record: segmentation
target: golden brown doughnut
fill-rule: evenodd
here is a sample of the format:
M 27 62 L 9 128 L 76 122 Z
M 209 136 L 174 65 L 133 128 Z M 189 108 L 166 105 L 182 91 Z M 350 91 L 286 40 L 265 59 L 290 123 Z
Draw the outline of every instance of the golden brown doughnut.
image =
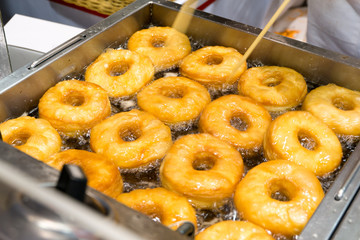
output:
M 264 135 L 271 121 L 271 117 L 267 110 L 261 105 L 249 98 L 236 95 L 226 95 L 215 100 L 206 106 L 200 118 L 199 127 L 202 132 L 208 133 L 225 141 L 233 146 L 245 156 L 249 157 L 259 153 L 263 143 Z M 239 128 L 234 127 L 232 124 L 234 121 L 234 125 L 239 124 Z
M 111 111 L 110 101 L 109 100 L 106 91 L 96 84 L 77 80 L 66 80 L 58 83 L 53 87 L 47 90 L 41 98 L 38 106 L 40 118 L 46 119 L 59 131 L 69 137 L 74 137 L 85 134 L 88 130 L 110 115 Z
M 70 149 L 52 155 L 44 161 L 51 166 L 59 170 L 61 170 L 64 164 L 72 164 L 80 166 L 84 172 L 88 180 L 88 185 L 93 188 L 111 197 L 115 198 L 122 193 L 123 185 L 122 176 L 121 178 L 120 172 L 113 162 L 109 160 L 103 155 L 83 150 Z
M 204 108 L 211 100 L 210 95 L 205 87 L 198 83 L 184 77 L 165 77 L 155 81 L 146 87 L 138 94 L 137 99 L 139 107 L 146 111 L 151 113 L 166 124 L 171 125 L 192 122 L 197 119 Z
M 237 210 L 242 214 L 243 218 L 268 230 L 276 234 L 282 234 L 286 236 L 292 236 L 300 233 L 320 203 L 324 195 L 321 184 L 317 178 L 312 172 L 301 166 L 286 160 L 276 160 L 262 163 L 251 169 L 245 176 L 237 186 L 234 198 L 234 202 Z M 276 194 L 281 194 L 284 198 L 281 200 L 276 199 Z
M 56 129 L 52 127 L 48 121 L 44 119 L 38 119 L 31 117 L 27 116 L 23 116 L 15 119 L 8 120 L 0 124 L 0 130 L 3 141 L 13 146 L 31 156 L 39 160 L 43 161 L 51 155 L 55 153 L 60 151 L 62 145 L 62 141 Z
M 183 136 L 177 140 L 166 155 L 160 167 L 160 176 L 163 187 L 178 193 L 188 198 L 191 203 L 197 208 L 211 209 L 219 207 L 225 203 L 228 198 L 232 197 L 236 184 L 240 181 L 243 171 L 243 162 L 240 153 L 230 145 L 223 141 L 209 134 L 192 134 Z
M 263 67 L 253 67 L 244 72 L 239 81 L 238 90 L 240 94 L 252 98 L 263 105 L 267 110 L 272 112 L 288 110 L 301 104 L 307 93 L 307 87 L 306 82 L 302 75 L 294 70 L 286 67 L 270 66 L 265 66 Z
M 203 231 L 196 235 L 195 240 L 273 240 L 274 238 L 262 228 L 250 222 L 240 221 L 234 221 L 229 220 L 216 223 L 207 228 Z
M 85 74 L 85 81 L 97 84 L 106 90 L 109 96 L 114 98 L 131 97 L 149 82 L 153 79 L 154 73 L 154 67 L 150 59 L 147 57 L 132 51 L 121 49 L 108 49 L 98 57 L 91 65 L 87 67 Z
M 334 84 L 328 84 L 328 85 L 319 87 L 311 91 L 306 97 L 302 106 L 302 110 L 308 111 L 326 123 L 334 132 L 338 134 L 360 136 L 360 92 L 341 87 Z
M 128 49 L 139 53 L 149 57 L 152 61 L 155 67 L 155 71 L 157 72 L 176 67 L 178 66 L 181 60 L 191 52 L 191 47 L 189 39 L 186 35 L 180 32 L 173 28 L 169 27 L 151 27 L 151 28 L 140 30 L 134 33 L 130 38 L 128 42 Z
M 197 222 L 195 209 L 191 205 L 186 198 L 160 187 L 159 188 L 147 189 L 137 189 L 132 191 L 128 193 L 124 193 L 118 196 L 117 200 L 131 208 L 149 216 L 151 219 L 159 221 L 166 226 L 174 230 L 176 230 L 183 222 L 188 221 L 194 224 L 195 228 L 197 226 Z
M 342 156 L 342 148 L 340 142 L 334 132 L 324 123 L 310 113 L 305 111 L 292 111 L 279 116 L 271 123 L 264 137 L 264 148 L 265 156 L 268 160 L 281 159 L 288 160 L 305 167 L 313 172 L 318 176 L 322 176 L 335 170 L 341 162 Z
M 172 144 L 171 132 L 169 127 L 168 127 L 159 120 L 149 113 L 134 109 L 130 111 L 118 113 L 108 118 L 92 128 L 90 136 L 90 143 L 91 149 L 95 152 L 103 154 L 115 163 L 119 168 L 129 169 L 147 165 L 159 159 L 163 158 L 166 153 Z
M 199 82 L 212 90 L 226 90 L 233 87 L 233 86 L 244 72 L 247 67 L 246 63 L 238 66 L 243 56 L 234 48 L 218 46 L 208 46 L 197 50 L 185 57 L 180 66 L 180 73 L 184 76 Z

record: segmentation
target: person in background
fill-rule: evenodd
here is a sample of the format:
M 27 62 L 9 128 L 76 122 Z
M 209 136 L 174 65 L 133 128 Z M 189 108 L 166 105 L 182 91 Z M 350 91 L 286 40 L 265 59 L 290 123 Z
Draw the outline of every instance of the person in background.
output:
M 308 43 L 340 53 L 351 56 L 360 58 L 360 0 L 308 0 L 308 15 L 307 38 Z
M 263 28 L 284 0 L 216 0 L 209 5 L 204 11 L 239 22 L 259 28 Z M 291 0 L 286 9 L 303 5 L 306 0 Z M 286 10 L 282 11 L 285 12 Z

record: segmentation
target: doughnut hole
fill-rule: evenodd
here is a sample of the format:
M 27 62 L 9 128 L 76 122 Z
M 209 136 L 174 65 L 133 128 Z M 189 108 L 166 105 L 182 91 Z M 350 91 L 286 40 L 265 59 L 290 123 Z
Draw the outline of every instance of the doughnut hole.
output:
M 332 104 L 337 108 L 341 110 L 347 111 L 354 110 L 354 103 L 351 101 L 350 101 L 347 99 L 341 97 L 337 97 L 333 99 L 332 100 Z
M 206 56 L 203 61 L 204 61 L 204 64 L 211 65 L 218 65 L 222 63 L 223 61 L 223 57 L 221 55 L 217 54 L 213 54 Z
M 295 196 L 294 192 L 295 193 L 297 188 L 294 183 L 290 181 L 287 179 L 281 178 L 283 179 L 275 179 L 271 181 L 268 188 L 269 192 L 268 193 L 271 198 L 282 202 L 286 202 L 291 201 Z
M 26 144 L 26 143 L 31 136 L 31 134 L 22 129 L 20 131 L 14 134 L 9 138 L 7 142 L 11 144 L 12 146 L 17 147 L 15 146 L 20 146 Z
M 135 125 L 136 126 L 128 127 L 130 128 L 121 129 L 119 132 L 120 137 L 123 141 L 128 142 L 136 141 L 141 135 L 142 133 L 140 127 Z
M 311 133 L 306 131 L 307 130 L 300 130 L 298 133 L 298 139 L 302 147 L 306 148 L 307 149 L 312 151 L 316 149 L 317 147 L 317 142 L 315 138 Z
M 265 86 L 270 87 L 274 87 L 280 84 L 283 80 L 283 79 L 280 73 L 276 74 L 277 73 L 270 75 L 272 76 L 264 77 L 261 81 L 261 83 Z
M 216 160 L 216 157 L 210 153 L 208 152 L 200 152 L 196 154 L 195 159 L 192 164 L 192 166 L 195 170 L 200 171 L 206 171 L 212 169 L 215 164 Z
M 71 90 L 63 96 L 62 101 L 64 104 L 76 107 L 83 105 L 85 102 L 85 96 L 80 92 L 73 90 Z
M 245 115 L 237 113 L 232 116 L 231 115 L 230 121 L 230 125 L 236 129 L 240 131 L 246 131 L 248 129 L 249 125 L 248 126 L 248 121 Z
M 181 88 L 174 87 L 168 86 L 170 87 L 163 87 L 161 90 L 161 94 L 166 97 L 171 98 L 178 99 L 183 98 L 185 94 Z
M 120 62 L 116 62 L 111 64 L 108 69 L 108 75 L 113 76 L 113 77 L 120 76 L 126 73 L 130 68 L 131 64 L 130 62 L 122 61 Z
M 166 38 L 165 36 L 154 36 L 151 40 L 151 45 L 155 48 L 161 48 L 165 46 Z

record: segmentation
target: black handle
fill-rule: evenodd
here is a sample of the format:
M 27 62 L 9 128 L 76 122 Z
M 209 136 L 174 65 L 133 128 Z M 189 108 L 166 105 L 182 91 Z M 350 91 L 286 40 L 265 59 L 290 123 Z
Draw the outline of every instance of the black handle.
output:
M 57 184 L 56 188 L 61 191 L 74 198 L 82 202 L 84 201 L 87 184 L 87 180 L 86 176 L 81 168 L 77 165 L 65 164 L 62 169 Z
M 194 239 L 195 235 L 195 227 L 193 223 L 189 222 L 185 222 L 178 227 L 176 231 L 183 235 L 188 237 L 192 239 Z

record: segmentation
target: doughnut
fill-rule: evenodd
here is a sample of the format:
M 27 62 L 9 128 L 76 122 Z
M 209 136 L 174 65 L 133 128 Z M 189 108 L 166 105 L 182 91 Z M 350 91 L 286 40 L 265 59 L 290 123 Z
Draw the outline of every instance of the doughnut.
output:
M 247 70 L 240 78 L 238 85 L 239 94 L 250 97 L 263 105 L 268 111 L 275 112 L 288 110 L 297 106 L 303 101 L 307 92 L 307 85 L 305 79 L 301 74 L 290 68 L 274 66 L 264 66 L 262 67 L 254 67 Z
M 186 197 L 196 208 L 203 209 L 213 209 L 222 206 L 233 195 L 236 185 L 242 177 L 243 169 L 243 161 L 240 153 L 230 145 L 223 141 L 209 134 L 204 133 L 202 134 L 194 134 L 186 135 L 176 140 L 172 147 L 166 155 L 160 167 L 160 177 L 162 185 L 169 190 L 176 192 Z
M 271 121 L 271 116 L 265 108 L 250 98 L 237 95 L 226 95 L 215 100 L 206 106 L 200 118 L 199 127 L 202 132 L 208 133 L 225 141 L 242 153 L 243 157 L 248 157 L 256 155 L 262 147 L 264 135 Z
M 200 84 L 184 77 L 166 77 L 164 78 L 160 78 L 144 88 L 137 96 L 138 106 L 142 109 L 152 114 L 165 123 L 165 124 L 170 125 L 178 124 L 196 120 L 204 108 L 211 100 L 210 95 L 206 88 Z
M 147 29 L 143 29 L 136 32 L 129 38 L 128 43 L 128 49 L 139 53 L 149 57 L 153 63 L 156 71 L 157 72 L 177 67 L 182 59 L 186 56 L 191 52 L 191 47 L 189 39 L 186 35 L 180 32 L 173 28 L 169 27 L 152 27 Z
M 197 222 L 195 209 L 191 205 L 186 198 L 168 190 L 161 187 L 157 187 L 159 188 L 137 189 L 127 193 L 120 194 L 117 198 L 117 200 L 125 205 L 150 217 L 155 221 L 159 221 L 164 225 L 174 230 L 176 230 L 183 222 L 187 221 L 193 223 L 196 228 Z
M 264 137 L 264 151 L 266 159 L 270 160 L 279 159 L 288 160 L 305 167 L 313 172 L 318 176 L 322 176 L 335 170 L 341 162 L 342 156 L 342 148 L 340 142 L 334 132 L 324 123 L 310 113 L 305 111 L 291 111 L 277 117 L 270 125 Z
M 88 185 L 93 188 L 111 197 L 115 198 L 122 192 L 123 186 L 122 176 L 121 178 L 120 172 L 113 162 L 109 160 L 103 155 L 83 150 L 71 149 L 54 154 L 44 161 L 47 163 L 47 164 L 59 170 L 61 170 L 64 164 L 74 164 L 80 166 L 84 172 L 88 180 Z
M 360 136 L 360 92 L 352 90 L 332 84 L 327 84 L 329 85 L 319 87 L 311 91 L 306 97 L 302 106 L 302 110 L 310 112 L 328 125 L 336 134 L 345 135 L 351 135 Z
M 109 96 L 113 98 L 130 98 L 138 91 L 154 78 L 154 66 L 149 58 L 138 53 L 123 49 L 108 49 L 98 57 L 92 64 L 87 67 L 85 74 L 85 81 L 97 84 L 106 90 Z
M 74 137 L 85 134 L 94 126 L 110 115 L 111 111 L 111 106 L 106 91 L 96 84 L 73 79 L 57 83 L 55 86 L 47 90 L 40 100 L 38 106 L 40 119 L 41 118 L 48 120 L 53 127 L 66 136 L 70 137 Z
M 148 165 L 159 159 L 163 158 L 166 153 L 172 144 L 171 132 L 169 127 L 168 127 L 155 117 L 149 113 L 135 109 L 128 112 L 120 112 L 108 118 L 92 128 L 90 135 L 90 147 L 94 152 L 103 154 L 115 163 L 118 167 L 126 169 L 132 169 Z
M 312 215 L 324 196 L 321 184 L 314 173 L 301 166 L 286 160 L 276 160 L 262 163 L 250 170 L 241 181 L 236 188 L 234 199 L 235 207 L 244 219 L 262 227 L 270 231 L 275 234 L 282 234 L 286 236 L 293 236 L 300 233 Z
M 234 221 L 228 220 L 226 221 L 222 221 L 214 224 L 207 228 L 203 231 L 196 235 L 195 240 L 273 240 L 274 238 L 262 228 L 250 222 L 240 221 Z
M 193 52 L 184 58 L 180 66 L 180 73 L 184 76 L 197 81 L 210 89 L 217 90 L 225 90 L 231 87 L 236 83 L 247 67 L 246 62 L 239 66 L 242 56 L 236 49 L 228 47 L 218 46 L 207 46 L 209 47 L 204 47 Z
M 47 120 L 43 119 L 37 119 L 33 117 L 26 116 L 22 116 L 14 119 L 8 120 L 0 124 L 0 130 L 3 141 L 11 145 L 34 158 L 42 161 L 47 158 L 51 155 L 60 151 L 61 150 L 62 142 L 61 138 L 58 132 L 51 125 Z

